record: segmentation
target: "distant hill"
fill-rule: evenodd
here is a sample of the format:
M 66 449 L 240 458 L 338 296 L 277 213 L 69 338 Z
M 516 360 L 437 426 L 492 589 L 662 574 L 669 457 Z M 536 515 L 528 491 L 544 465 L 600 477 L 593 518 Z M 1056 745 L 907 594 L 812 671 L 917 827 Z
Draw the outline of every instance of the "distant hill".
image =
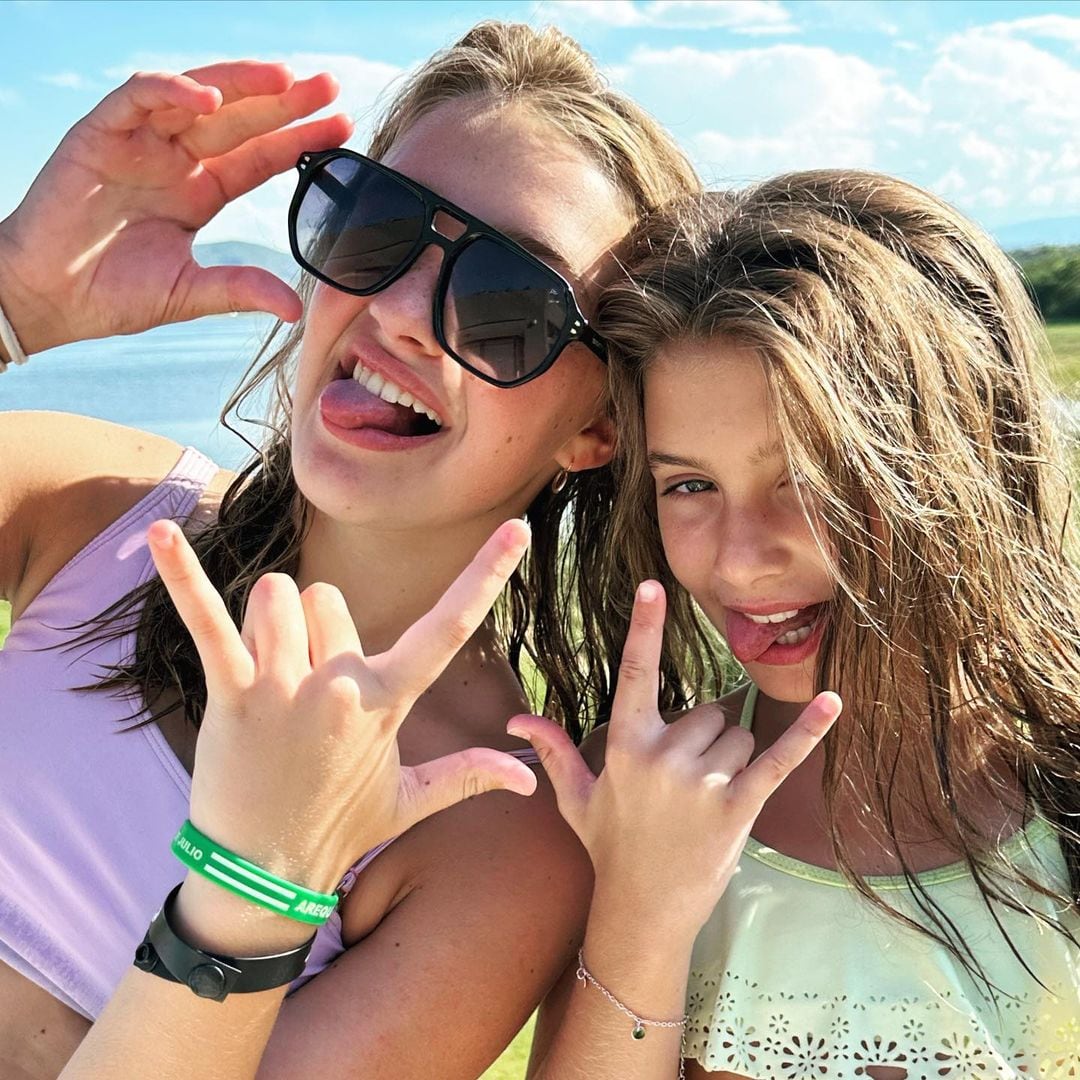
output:
M 1080 216 L 1059 218 L 1041 219 L 1008 225 L 992 230 L 994 237 L 1005 250 L 1012 251 L 1031 249 L 1042 247 L 1080 244 Z
M 285 280 L 291 282 L 298 276 L 300 270 L 292 255 L 264 245 L 237 241 L 203 244 L 195 244 L 193 250 L 196 260 L 203 266 L 214 266 L 254 265 L 266 269 Z

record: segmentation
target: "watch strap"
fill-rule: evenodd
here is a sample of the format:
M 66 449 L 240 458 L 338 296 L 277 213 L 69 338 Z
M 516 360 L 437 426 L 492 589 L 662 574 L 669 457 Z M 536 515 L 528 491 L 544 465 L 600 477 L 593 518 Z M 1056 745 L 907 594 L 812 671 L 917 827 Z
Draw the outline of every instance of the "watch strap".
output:
M 264 956 L 237 958 L 203 951 L 184 941 L 173 928 L 171 918 L 181 884 L 177 885 L 169 894 L 136 950 L 134 963 L 139 969 L 174 982 L 186 984 L 198 997 L 222 1001 L 231 993 L 246 993 L 264 991 L 288 984 L 302 973 L 315 935 L 295 949 L 283 953 Z

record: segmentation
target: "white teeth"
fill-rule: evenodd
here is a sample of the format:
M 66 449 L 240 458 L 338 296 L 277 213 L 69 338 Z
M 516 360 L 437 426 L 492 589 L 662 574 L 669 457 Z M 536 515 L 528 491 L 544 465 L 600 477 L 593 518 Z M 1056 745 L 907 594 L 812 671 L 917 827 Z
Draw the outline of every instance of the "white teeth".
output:
M 787 645 L 794 645 L 806 640 L 809 636 L 813 626 L 806 626 L 785 633 L 779 636 L 776 640 L 776 644 Z
M 367 369 L 358 362 L 351 376 L 369 391 L 390 403 L 409 407 L 419 414 L 427 417 L 441 428 L 443 423 L 440 417 L 395 384 L 380 374 Z
M 746 617 L 752 621 L 759 624 L 776 623 L 782 622 L 794 617 L 803 609 L 794 609 L 789 611 L 776 613 L 769 615 L 758 615 L 746 614 Z

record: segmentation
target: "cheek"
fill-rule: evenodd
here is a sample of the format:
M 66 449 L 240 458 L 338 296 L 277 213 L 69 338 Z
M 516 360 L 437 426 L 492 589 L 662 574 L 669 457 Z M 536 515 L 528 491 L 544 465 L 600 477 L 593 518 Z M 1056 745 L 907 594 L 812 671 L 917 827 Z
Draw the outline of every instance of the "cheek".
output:
M 475 424 L 499 433 L 501 441 L 554 449 L 597 418 L 602 410 L 604 380 L 603 371 L 595 371 L 587 359 L 572 358 L 563 354 L 551 369 L 535 380 L 515 389 L 505 390 L 477 382 L 477 408 L 469 407 L 470 426 Z
M 680 584 L 696 597 L 701 593 L 708 576 L 713 554 L 707 540 L 708 534 L 693 517 L 672 507 L 669 500 L 661 497 L 658 502 L 658 521 L 665 557 L 671 571 Z

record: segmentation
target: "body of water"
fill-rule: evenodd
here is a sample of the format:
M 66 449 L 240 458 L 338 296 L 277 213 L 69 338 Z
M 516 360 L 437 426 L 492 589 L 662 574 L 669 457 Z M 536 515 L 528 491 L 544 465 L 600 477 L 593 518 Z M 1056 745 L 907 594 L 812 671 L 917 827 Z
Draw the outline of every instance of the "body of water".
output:
M 32 357 L 25 367 L 11 367 L 0 379 L 0 409 L 40 409 L 80 413 L 167 436 L 182 445 L 193 445 L 224 467 L 237 468 L 251 453 L 243 441 L 219 425 L 219 413 L 274 323 L 272 316 L 241 314 L 208 317 L 196 321 L 160 327 L 142 334 L 69 344 Z M 261 429 L 253 425 L 238 425 L 257 443 Z M 250 414 L 258 407 L 250 405 L 244 410 Z

